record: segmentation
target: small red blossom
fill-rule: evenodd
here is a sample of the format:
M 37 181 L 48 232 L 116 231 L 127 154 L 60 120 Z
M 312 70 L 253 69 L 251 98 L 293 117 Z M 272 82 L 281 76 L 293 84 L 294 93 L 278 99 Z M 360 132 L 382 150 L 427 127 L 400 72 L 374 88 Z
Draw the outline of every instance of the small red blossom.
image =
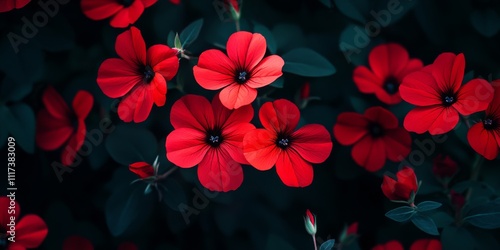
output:
M 155 172 L 154 167 L 148 163 L 144 162 L 137 162 L 129 165 L 129 170 L 137 175 L 142 179 L 154 176 Z
M 331 152 L 333 146 L 330 135 L 326 129 L 322 126 L 317 124 L 312 124 L 306 125 L 295 131 L 300 118 L 300 112 L 296 105 L 289 101 L 284 99 L 274 101 L 263 104 L 259 111 L 259 117 L 264 129 L 256 129 L 246 134 L 243 140 L 243 146 L 244 154 L 249 163 L 258 170 L 265 171 L 270 169 L 276 164 L 276 170 L 280 178 L 285 185 L 293 187 L 305 187 L 311 184 L 313 179 L 313 172 L 312 163 L 322 163 L 327 159 Z
M 359 222 L 355 222 L 353 223 L 347 227 L 346 234 L 347 235 L 357 235 Z
M 435 239 L 421 239 L 416 241 L 411 245 L 410 250 L 441 250 L 442 248 L 441 242 L 439 240 Z
M 414 195 L 417 193 L 419 185 L 417 181 L 417 178 L 413 169 L 405 166 L 404 168 L 397 172 L 395 180 L 387 175 L 383 175 L 383 182 L 381 188 L 385 196 L 389 199 L 393 201 L 407 201 L 412 202 Z
M 380 244 L 372 248 L 372 250 L 404 250 L 404 249 L 401 243 L 395 240 L 393 240 L 384 244 Z
M 423 68 L 422 70 L 412 73 L 405 77 L 399 89 L 402 98 L 407 102 L 418 107 L 409 112 L 406 116 L 404 122 L 404 127 L 409 131 L 421 134 L 427 131 L 432 135 L 443 134 L 452 130 L 457 124 L 459 120 L 459 114 L 466 116 L 486 109 L 493 97 L 493 88 L 485 79 L 474 79 L 462 86 L 462 81 L 464 77 L 465 63 L 465 59 L 463 54 L 456 55 L 452 53 L 441 53 L 432 64 Z
M 397 117 L 389 111 L 381 107 L 373 107 L 366 110 L 364 114 L 360 114 L 352 112 L 346 112 L 342 113 L 338 116 L 337 121 L 333 128 L 334 135 L 340 144 L 345 145 L 354 145 L 351 154 L 355 162 L 367 170 L 372 172 L 380 170 L 384 165 L 387 159 L 395 162 L 399 162 L 407 156 L 411 150 L 411 136 L 404 128 L 400 127 Z
M 450 191 L 450 196 L 451 202 L 454 207 L 456 210 L 457 211 L 461 211 L 466 202 L 466 199 L 464 195 L 453 190 Z
M 166 155 L 169 160 L 181 168 L 190 168 L 198 165 L 198 177 L 202 185 L 210 190 L 226 192 L 237 189 L 243 182 L 243 173 L 241 164 L 249 164 L 243 155 L 242 146 L 243 135 L 256 128 L 250 122 L 253 117 L 254 111 L 250 105 L 244 106 L 236 110 L 229 110 L 222 105 L 217 94 L 213 99 L 212 103 L 202 96 L 192 95 L 186 95 L 174 103 L 171 111 L 170 120 L 175 129 L 166 138 Z
M 158 1 L 156 0 L 81 0 L 81 7 L 83 12 L 87 17 L 93 20 L 101 20 L 111 18 L 110 25 L 115 28 L 125 28 L 137 21 L 144 11 L 144 9 L 150 7 Z
M 471 146 L 476 152 L 484 157 L 489 160 L 493 160 L 498 156 L 500 148 L 500 80 L 496 80 L 493 82 L 495 86 L 496 85 L 493 99 L 486 110 L 486 114 L 484 118 L 481 122 L 474 124 L 469 130 L 467 135 L 468 141 Z
M 309 234 L 314 236 L 316 234 L 317 230 L 316 218 L 314 214 L 313 215 L 309 209 L 307 209 L 306 212 L 306 217 L 304 217 L 305 226 L 306 230 Z
M 402 99 L 399 93 L 398 89 L 405 76 L 422 68 L 423 64 L 421 60 L 417 59 L 410 59 L 409 55 L 406 49 L 400 45 L 395 43 L 388 43 L 379 45 L 373 48 L 369 55 L 369 62 L 370 68 L 363 66 L 356 67 L 353 73 L 353 80 L 360 91 L 367 94 L 374 94 L 383 103 L 391 105 L 400 103 Z
M 282 68 L 284 65 L 284 61 L 280 56 L 274 55 L 268 56 L 264 58 L 266 51 L 266 39 L 260 34 L 243 31 L 239 31 L 230 36 L 227 43 L 227 56 L 219 50 L 213 49 L 205 51 L 200 55 L 198 63 L 193 69 L 194 76 L 199 85 L 208 90 L 215 90 L 222 89 L 219 96 L 221 102 L 227 109 L 236 109 L 253 102 L 258 94 L 256 89 L 266 86 L 270 84 L 282 75 Z
M 236 13 L 240 13 L 240 5 L 238 0 L 225 0 L 228 5 L 229 9 L 230 8 L 232 7 Z
M 135 27 L 131 27 L 130 29 L 120 34 L 117 38 L 115 45 L 115 49 L 120 58 L 116 58 L 106 59 L 101 65 L 98 72 L 97 82 L 104 94 L 111 98 L 123 98 L 118 107 L 118 114 L 121 120 L 128 122 L 133 121 L 137 123 L 142 122 L 147 119 L 153 106 L 153 103 L 160 107 L 165 104 L 167 91 L 167 81 L 170 81 L 176 74 L 179 67 L 179 63 L 176 50 L 164 45 L 155 45 L 146 50 L 146 46 L 140 30 Z
M 451 157 L 447 155 L 445 156 L 441 154 L 439 154 L 433 161 L 433 166 L 432 170 L 435 176 L 436 176 L 442 179 L 449 178 L 454 176 L 458 170 L 458 165 Z
M 309 98 L 310 94 L 310 84 L 311 83 L 307 82 L 303 84 L 300 89 L 300 93 L 299 96 L 301 100 L 304 100 Z
M 31 0 L 2 0 L 0 3 L 0 12 L 6 12 L 10 11 L 14 9 L 18 9 L 22 8 L 28 4 Z
M 13 216 L 18 220 L 15 225 L 15 231 L 12 233 L 15 234 L 15 242 L 7 241 L 6 238 L 7 246 L 5 249 L 10 250 L 21 250 L 38 248 L 42 243 L 47 235 L 48 231 L 47 225 L 42 218 L 34 214 L 30 214 L 20 217 L 20 206 L 16 201 L 4 196 L 5 197 L 0 197 L 0 232 L 6 233 L 6 237 L 10 237 L 12 236 L 9 224 L 11 222 L 10 217 Z M 0 234 L 0 243 L 2 238 Z M 12 209 L 13 213 L 9 213 Z
M 92 243 L 87 239 L 83 237 L 77 235 L 73 235 L 65 239 L 65 240 L 63 244 L 62 250 L 94 250 L 94 247 Z
M 44 150 L 55 150 L 66 144 L 61 154 L 61 163 L 66 166 L 72 165 L 75 159 L 77 153 L 82 146 L 84 142 L 86 134 L 86 129 L 85 120 L 92 108 L 94 100 L 92 95 L 88 92 L 82 90 L 77 92 L 72 102 L 72 109 L 70 109 L 62 97 L 56 91 L 53 87 L 49 86 L 43 94 L 42 99 L 44 106 L 37 115 L 36 140 L 37 145 Z

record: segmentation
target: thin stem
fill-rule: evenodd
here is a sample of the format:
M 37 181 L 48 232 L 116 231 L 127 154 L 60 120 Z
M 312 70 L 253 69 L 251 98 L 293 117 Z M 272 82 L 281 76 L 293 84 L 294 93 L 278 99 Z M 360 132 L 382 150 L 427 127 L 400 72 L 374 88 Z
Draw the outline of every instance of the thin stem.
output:
M 240 19 L 236 20 L 235 19 L 236 31 L 240 31 L 240 24 L 239 20 Z
M 162 180 L 166 178 L 171 174 L 177 170 L 178 168 L 179 167 L 176 167 L 172 168 L 163 174 L 158 176 L 157 179 L 158 180 Z
M 315 236 L 315 234 L 313 235 L 312 236 L 315 249 L 316 250 L 318 250 L 317 244 Z
M 476 157 L 472 166 L 470 180 L 473 182 L 477 181 L 478 179 L 481 168 L 482 162 L 483 164 L 484 159 L 481 155 L 477 154 L 476 153 Z M 469 189 L 466 196 L 466 201 L 470 201 L 469 200 L 472 194 L 472 188 L 469 188 Z
M 469 118 L 469 116 L 462 116 L 463 119 L 466 125 L 469 129 L 471 128 L 471 124 Z

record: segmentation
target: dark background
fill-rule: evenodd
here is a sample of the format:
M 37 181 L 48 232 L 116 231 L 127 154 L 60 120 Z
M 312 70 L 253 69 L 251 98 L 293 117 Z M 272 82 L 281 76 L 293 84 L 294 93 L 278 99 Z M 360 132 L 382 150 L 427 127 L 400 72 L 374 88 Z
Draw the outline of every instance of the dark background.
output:
M 0 116 L 0 140 L 8 134 L 14 136 L 18 142 L 16 153 L 18 199 L 22 215 L 33 213 L 40 215 L 48 225 L 49 233 L 40 249 L 60 249 L 63 241 L 70 235 L 80 235 L 92 241 L 96 249 L 115 249 L 118 244 L 129 240 L 144 249 L 313 249 L 311 237 L 304 230 L 303 217 L 307 208 L 317 214 L 319 238 L 337 238 L 345 225 L 358 221 L 360 249 L 370 249 L 375 245 L 396 238 L 408 248 L 418 238 L 432 238 L 409 224 L 401 224 L 391 221 L 384 216 L 385 212 L 397 206 L 385 199 L 380 188 L 384 171 L 395 172 L 399 164 L 389 162 L 379 173 L 370 173 L 355 164 L 350 157 L 350 147 L 343 147 L 334 141 L 333 151 L 326 163 L 314 165 L 315 176 L 313 184 L 306 188 L 290 188 L 283 186 L 274 169 L 262 173 L 249 166 L 244 166 L 244 182 L 237 191 L 210 196 L 205 207 L 186 224 L 181 214 L 168 207 L 180 201 L 194 208 L 193 200 L 200 196 L 193 189 L 204 192 L 196 177 L 196 168 L 176 170 L 167 180 L 178 189 L 170 202 L 156 202 L 154 194 L 133 200 L 141 205 L 127 215 L 138 215 L 123 228 L 119 236 L 110 231 L 107 221 L 110 198 L 123 201 L 135 190 L 144 189 L 144 184 L 128 185 L 135 177 L 123 163 L 110 156 L 106 147 L 108 134 L 71 173 L 64 173 L 60 183 L 50 164 L 60 158 L 60 151 L 44 152 L 35 146 L 32 134 L 10 131 L 16 126 L 23 131 L 34 131 L 35 123 L 28 111 L 19 116 L 17 121 Z M 365 64 L 371 47 L 384 42 L 398 42 L 408 49 L 411 57 L 420 58 L 426 64 L 431 63 L 438 54 L 448 51 L 465 54 L 467 77 L 496 78 L 500 72 L 499 58 L 500 2 L 496 1 L 451 0 L 447 1 L 400 1 L 405 11 L 391 17 L 391 22 L 354 55 L 350 64 L 339 47 L 342 42 L 353 45 L 355 40 L 354 25 L 364 28 L 366 23 L 375 19 L 369 12 L 386 10 L 388 1 L 335 1 L 331 9 L 316 0 L 287 0 L 265 1 L 246 0 L 242 8 L 242 29 L 252 31 L 257 22 L 272 31 L 279 56 L 296 47 L 308 47 L 323 55 L 337 68 L 333 76 L 315 78 L 284 74 L 284 88 L 265 87 L 259 94 L 270 93 L 267 97 L 294 99 L 301 84 L 311 82 L 311 96 L 320 97 L 301 111 L 304 123 L 321 123 L 330 131 L 339 112 L 361 111 L 368 106 L 383 105 L 374 96 L 360 94 L 352 81 L 352 70 L 357 65 Z M 124 126 L 114 111 L 115 102 L 102 94 L 95 81 L 102 60 L 116 56 L 114 44 L 117 35 L 125 30 L 109 27 L 109 20 L 93 21 L 83 15 L 79 0 L 69 0 L 27 43 L 19 46 L 19 53 L 14 53 L 6 37 L 10 31 L 20 35 L 24 17 L 30 19 L 41 10 L 36 0 L 24 8 L 0 14 L 0 80 L 1 84 L 0 105 L 9 108 L 24 102 L 35 114 L 42 107 L 41 96 L 46 85 L 52 85 L 69 101 L 79 89 L 89 90 L 95 97 L 94 109 L 86 120 L 88 129 L 96 128 L 102 119 L 109 117 L 124 143 L 130 142 L 127 131 L 154 135 L 157 144 L 141 141 L 153 149 L 145 156 L 150 163 L 158 153 L 161 159 L 160 173 L 174 167 L 165 160 L 164 138 L 172 129 L 169 120 L 169 109 L 185 93 L 197 93 L 212 99 L 215 91 L 205 91 L 194 82 L 191 69 L 195 62 L 182 60 L 178 77 L 171 82 L 184 85 L 184 92 L 169 88 L 165 107 L 154 107 L 149 119 L 144 123 Z M 204 18 L 201 34 L 189 50 L 195 57 L 216 43 L 224 45 L 228 35 L 235 31 L 227 12 L 218 12 L 211 0 L 183 0 L 179 6 L 164 0 L 146 9 L 135 25 L 140 28 L 148 46 L 159 43 L 167 44 L 169 31 L 180 32 L 191 22 Z M 466 132 L 463 127 L 449 133 L 449 139 L 424 159 L 425 163 L 415 166 L 419 179 L 424 179 L 422 189 L 416 201 L 433 200 L 444 202 L 442 212 L 450 212 L 451 208 L 430 172 L 433 157 L 440 153 L 448 154 L 459 163 L 460 171 L 452 183 L 468 179 L 474 153 L 464 140 Z M 493 237 L 500 237 L 499 231 L 468 228 L 478 249 L 499 249 Z M 484 164 L 481 178 L 497 191 L 490 196 L 497 196 L 499 186 L 500 168 L 498 159 Z M 401 103 L 390 108 L 401 121 L 411 106 Z M 428 134 L 419 136 L 412 134 L 413 140 L 430 138 Z M 2 145 L 2 155 L 7 155 L 6 145 Z M 20 98 L 6 98 L 14 94 Z M 116 201 L 117 210 L 121 203 Z

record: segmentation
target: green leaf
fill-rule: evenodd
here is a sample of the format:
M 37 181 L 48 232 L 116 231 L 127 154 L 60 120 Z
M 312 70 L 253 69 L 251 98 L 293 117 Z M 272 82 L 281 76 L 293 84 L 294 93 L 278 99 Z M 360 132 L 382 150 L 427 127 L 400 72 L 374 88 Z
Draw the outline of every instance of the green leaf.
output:
M 444 228 L 442 232 L 441 240 L 443 249 L 463 250 L 467 250 L 474 249 L 474 243 L 475 241 L 472 235 L 465 228 L 461 227 L 454 227 L 450 226 Z
M 332 3 L 331 0 L 318 0 L 327 7 L 330 8 L 332 7 Z
M 400 222 L 405 222 L 412 218 L 415 215 L 416 211 L 414 208 L 407 206 L 402 206 L 389 211 L 385 214 L 385 216 L 395 221 Z
M 319 250 L 332 250 L 335 244 L 335 239 L 331 239 L 326 241 L 320 246 Z
M 2 115 L 7 119 L 4 122 L 7 129 L 10 133 L 16 140 L 18 145 L 24 150 L 30 154 L 34 152 L 35 132 L 35 116 L 33 110 L 27 104 L 22 103 L 11 106 L 1 106 L 0 108 L 4 114 Z
M 157 150 L 157 142 L 154 136 L 150 131 L 136 127 L 132 125 L 120 125 L 106 138 L 106 148 L 113 159 L 120 164 L 128 166 L 129 164 L 140 161 L 152 162 L 156 156 Z
M 268 250 L 294 250 L 295 248 L 289 243 L 283 239 L 273 234 L 269 235 L 267 243 L 265 249 Z
M 256 22 L 254 24 L 254 32 L 262 34 L 265 38 L 266 39 L 267 47 L 272 54 L 275 54 L 277 51 L 277 45 L 272 32 L 266 27 Z
M 5 77 L 1 84 L 0 91 L 0 103 L 2 102 L 11 101 L 15 102 L 20 101 L 29 94 L 32 90 L 33 89 L 32 82 L 25 82 L 23 81 L 19 82 L 14 80 L 9 77 Z
M 473 27 L 482 35 L 486 37 L 491 37 L 497 34 L 500 30 L 500 17 L 496 11 L 492 9 L 486 9 L 484 10 L 476 10 L 470 14 L 470 20 Z
M 352 0 L 348 1 L 342 0 L 334 0 L 334 2 L 337 7 L 344 15 L 357 21 L 361 23 L 366 23 L 366 19 L 363 15 L 368 12 L 369 7 L 369 1 L 365 0 Z
M 364 99 L 363 98 L 359 98 L 355 96 L 351 96 L 349 99 L 352 106 L 355 111 L 359 113 L 364 113 L 366 109 L 370 107 L 369 103 Z
M 463 220 L 477 227 L 485 229 L 493 229 L 500 228 L 500 197 L 499 199 L 487 203 L 473 208 L 468 212 L 466 216 Z
M 182 48 L 181 39 L 180 41 L 179 35 L 177 32 L 174 39 L 174 47 L 177 48 Z
M 200 32 L 203 25 L 203 19 L 198 19 L 187 26 L 180 34 L 180 40 L 182 43 L 182 48 L 186 48 L 187 47 L 196 40 L 199 35 Z
M 411 220 L 415 226 L 424 232 L 429 234 L 432 235 L 439 235 L 439 233 L 436 225 L 432 219 L 428 216 L 416 213 L 411 219 Z
M 280 77 L 270 84 L 270 86 L 272 86 L 276 88 L 283 88 L 284 86 L 284 77 L 282 77 L 284 76 Z
M 159 183 L 159 191 L 162 192 L 162 201 L 171 209 L 175 211 L 179 211 L 179 205 L 182 204 L 187 204 L 187 196 L 184 190 L 178 182 L 171 178 L 167 178 L 166 180 L 161 183 Z
M 168 34 L 167 41 L 167 45 L 172 48 L 176 47 L 175 46 L 175 41 L 176 33 L 174 31 L 170 31 Z
M 297 48 L 285 53 L 282 57 L 285 62 L 283 69 L 283 71 L 295 74 L 302 76 L 313 77 L 321 77 L 326 76 L 333 75 L 336 71 L 335 67 L 326 59 L 321 55 L 313 50 L 308 48 Z
M 438 202 L 430 201 L 426 201 L 422 202 L 417 205 L 417 209 L 419 212 L 423 212 L 433 210 L 438 208 L 441 207 L 442 204 Z

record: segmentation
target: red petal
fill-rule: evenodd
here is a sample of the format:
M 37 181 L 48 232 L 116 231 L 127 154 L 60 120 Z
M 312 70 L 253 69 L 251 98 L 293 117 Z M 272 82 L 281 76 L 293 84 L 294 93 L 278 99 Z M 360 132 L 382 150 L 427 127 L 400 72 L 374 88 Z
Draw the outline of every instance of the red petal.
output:
M 145 8 L 149 7 L 156 3 L 158 0 L 141 0 Z
M 408 156 L 411 151 L 411 147 L 412 141 L 411 136 L 405 129 L 401 128 L 397 128 L 393 130 L 386 131 L 386 135 L 383 138 L 384 142 L 386 146 L 387 155 L 388 159 L 395 162 L 399 162 Z
M 493 160 L 498 156 L 499 150 L 500 145 L 495 137 L 495 131 L 489 131 L 485 129 L 483 123 L 481 122 L 472 126 L 469 130 L 467 136 L 470 145 L 476 152 L 484 157 L 489 160 Z M 497 138 L 500 139 L 498 135 L 496 135 Z
M 123 99 L 120 103 L 118 107 L 118 114 L 121 120 L 125 122 L 129 122 L 133 120 L 136 124 L 144 121 L 148 118 L 153 105 L 153 98 L 151 93 L 149 90 L 148 85 L 141 85 L 136 88 Z
M 237 109 L 245 105 L 251 104 L 257 96 L 257 90 L 254 89 L 245 84 L 234 83 L 224 88 L 219 94 L 219 97 L 222 104 L 229 109 Z
M 433 239 L 421 239 L 416 241 L 411 245 L 410 250 L 441 250 L 442 248 L 441 242 L 439 240 Z
M 398 127 L 398 120 L 396 116 L 388 110 L 379 106 L 375 106 L 377 107 L 372 107 L 367 109 L 364 114 L 368 121 L 370 121 L 380 125 L 382 128 L 387 129 L 394 129 Z
M 197 65 L 193 67 L 193 73 L 196 80 L 198 84 L 202 87 L 206 89 L 212 90 L 216 90 L 222 88 L 235 82 L 236 72 L 236 67 L 233 63 L 225 54 L 218 50 L 212 49 L 203 52 L 200 56 Z
M 266 86 L 273 82 L 283 74 L 282 69 L 284 65 L 284 60 L 279 56 L 275 55 L 271 55 L 263 59 L 251 72 L 250 79 L 245 84 L 253 88 L 258 88 Z
M 60 147 L 68 140 L 72 133 L 73 133 L 74 129 L 69 119 L 59 120 L 51 116 L 46 109 L 41 109 L 37 115 L 36 140 L 37 145 L 44 150 L 54 150 Z
M 175 102 L 171 109 L 170 120 L 174 128 L 178 129 L 183 127 L 196 129 L 200 131 L 206 131 L 210 129 L 215 125 L 214 116 L 213 112 L 212 107 L 208 100 L 202 96 L 192 95 L 186 95 L 182 97 L 182 98 Z
M 42 101 L 50 115 L 57 119 L 62 120 L 69 120 L 70 115 L 71 117 L 71 112 L 68 106 L 62 97 L 52 86 L 48 86 L 44 93 L 43 92 Z
M 359 66 L 354 69 L 353 76 L 353 80 L 360 92 L 368 94 L 374 93 L 382 88 L 383 83 L 383 79 L 374 74 L 371 70 L 364 66 Z
M 256 129 L 249 132 L 244 136 L 243 143 L 243 149 L 244 155 L 247 161 L 254 167 L 259 170 L 263 171 L 271 169 L 275 165 L 279 155 L 281 151 L 276 145 L 276 135 L 269 131 L 264 129 Z
M 375 139 L 370 136 L 366 136 L 361 140 L 354 145 L 352 149 L 351 155 L 356 163 L 364 168 L 368 171 L 373 172 L 380 170 L 384 165 L 386 161 L 386 147 L 383 140 L 379 138 Z
M 123 6 L 116 1 L 112 0 L 82 0 L 81 5 L 83 12 L 87 17 L 93 20 L 101 20 L 110 17 L 116 13 L 120 10 L 124 8 Z
M 225 149 L 236 162 L 243 164 L 249 164 L 243 154 L 243 139 L 246 134 L 251 131 L 255 130 L 255 126 L 249 123 L 240 123 L 224 128 L 222 134 L 223 139 L 224 137 L 224 143 L 221 144 L 221 147 Z
M 177 128 L 168 135 L 166 141 L 166 155 L 168 160 L 182 168 L 188 168 L 193 167 L 201 162 L 205 156 L 210 147 L 205 143 L 206 135 L 204 132 L 190 128 Z
M 146 46 L 140 30 L 137 28 L 132 26 L 130 29 L 122 33 L 117 37 L 115 45 L 115 49 L 118 55 L 124 60 L 128 63 L 132 65 L 146 65 Z M 135 1 L 130 7 L 119 12 L 112 20 L 114 20 L 122 13 L 128 13 L 127 9 L 136 8 L 134 7 L 138 5 L 142 6 L 142 2 L 141 4 L 140 1 Z M 123 27 L 129 26 L 128 24 Z
M 431 72 L 442 92 L 446 93 L 447 90 L 452 90 L 456 94 L 460 88 L 464 76 L 465 64 L 465 59 L 462 53 L 457 55 L 450 53 L 442 53 L 437 57 L 433 63 Z
M 367 128 L 368 122 L 363 115 L 357 113 L 351 112 L 344 112 L 339 115 L 337 119 L 337 123 L 334 125 L 333 130 L 334 135 L 338 142 L 343 145 L 349 145 L 353 144 L 358 141 L 365 136 L 368 132 Z
M 212 191 L 226 192 L 235 190 L 243 183 L 243 173 L 241 165 L 231 158 L 230 154 L 222 148 L 216 149 L 212 148 L 207 151 L 205 156 L 198 166 L 198 178 L 203 186 Z
M 250 71 L 261 61 L 265 54 L 266 50 L 266 40 L 261 34 L 257 33 L 252 34 L 252 33 L 244 31 L 240 31 L 232 34 L 229 38 L 227 42 L 227 53 L 230 59 L 238 65 L 240 69 Z
M 115 28 L 125 28 L 129 26 L 129 24 L 134 24 L 139 18 L 143 12 L 144 10 L 144 6 L 141 1 L 136 0 L 132 5 L 119 11 L 116 15 L 113 16 L 110 22 L 110 25 Z
M 495 117 L 499 117 L 500 119 L 500 80 L 494 80 L 493 82 L 492 80 L 492 85 L 494 88 L 494 95 L 493 99 L 490 104 L 486 111 L 486 112 L 488 115 L 492 115 Z
M 414 105 L 421 106 L 442 105 L 441 92 L 435 80 L 432 75 L 426 72 L 422 71 L 417 71 L 406 76 L 403 80 L 399 88 L 399 92 L 402 99 L 409 103 Z
M 291 148 L 297 152 L 302 158 L 311 163 L 321 163 L 325 161 L 329 156 L 331 152 L 333 144 L 332 145 L 331 137 L 327 130 L 321 125 L 315 124 L 309 124 L 302 127 L 298 130 L 292 134 L 292 141 Z
M 142 76 L 138 72 L 138 66 L 129 63 L 121 59 L 111 58 L 113 59 L 106 59 L 101 65 L 98 71 L 97 83 L 105 95 L 112 98 L 116 98 L 124 96 L 135 86 L 143 81 Z
M 149 86 L 149 90 L 152 96 L 153 100 L 156 105 L 160 107 L 164 105 L 166 100 L 167 86 L 167 84 L 164 77 L 163 76 L 159 74 L 155 74 L 154 79 L 150 82 Z
M 314 216 L 310 211 L 308 208 L 306 211 L 306 214 L 309 219 L 309 220 L 313 226 L 315 224 L 315 220 Z
M 346 234 L 349 235 L 357 235 L 359 222 L 355 222 L 348 226 L 348 227 L 346 231 Z
M 141 178 L 146 178 L 154 175 L 154 167 L 149 164 L 145 162 L 136 162 L 129 165 L 129 170 L 137 175 Z
M 284 133 L 289 134 L 293 132 L 297 125 L 299 121 L 300 117 L 300 112 L 297 106 L 291 102 L 285 99 L 279 99 L 272 102 L 267 102 L 263 104 L 259 111 L 259 118 L 263 126 L 268 130 L 275 131 L 279 133 Z
M 404 122 L 404 128 L 411 132 L 415 132 L 421 134 L 427 131 L 432 135 L 444 134 L 450 131 L 457 125 L 459 118 L 457 111 L 453 108 L 446 108 L 441 106 L 435 105 L 436 106 L 424 107 L 418 107 L 410 111 L 406 116 Z
M 402 245 L 402 244 L 395 240 L 394 240 L 387 242 L 385 245 L 385 250 L 404 250 L 403 246 Z
M 384 175 L 383 178 L 383 182 L 381 186 L 382 191 L 386 197 L 390 200 L 397 200 L 400 198 L 394 195 L 395 190 L 395 186 L 397 182 L 397 181 L 390 177 L 386 175 Z
M 392 43 L 379 45 L 373 48 L 369 55 L 369 64 L 374 73 L 381 79 L 385 79 L 388 75 L 392 75 L 397 72 L 401 71 L 406 64 L 408 63 L 409 59 L 408 53 L 405 48 L 398 44 Z
M 310 163 L 306 162 L 298 153 L 293 150 L 283 150 L 279 155 L 276 164 L 276 170 L 280 178 L 285 185 L 292 187 L 304 187 L 308 186 L 312 183 L 313 179 L 313 169 Z
M 473 79 L 463 86 L 459 91 L 457 95 L 457 102 L 452 105 L 460 114 L 465 115 L 469 115 L 481 111 L 486 110 L 489 104 L 492 100 L 494 95 L 494 90 L 492 86 L 486 80 L 482 79 Z
M 397 175 L 397 182 L 402 185 L 406 187 L 415 193 L 418 189 L 418 185 L 417 178 L 413 169 L 405 166 L 401 170 L 397 172 L 396 177 Z
M 134 243 L 130 242 L 123 242 L 125 243 L 121 243 L 118 247 L 117 250 L 139 250 L 139 249 Z
M 212 105 L 215 119 L 215 125 L 222 128 L 222 129 L 242 123 L 249 123 L 253 119 L 254 113 L 253 107 L 250 105 L 246 105 L 241 107 L 237 109 L 232 110 L 227 108 L 222 104 L 218 95 L 215 95 L 212 101 Z
M 405 76 L 409 74 L 422 69 L 423 68 L 423 64 L 421 60 L 419 59 L 410 59 L 408 62 L 408 63 L 405 68 L 402 69 L 402 70 L 395 74 L 395 77 L 399 79 L 404 79 Z
M 37 248 L 44 240 L 48 232 L 47 226 L 43 219 L 38 216 L 33 214 L 30 214 L 25 216 L 20 220 L 16 226 L 16 242 L 23 246 L 27 248 Z
M 381 90 L 375 92 L 375 96 L 382 102 L 389 105 L 394 105 L 399 103 L 403 100 L 402 99 L 400 95 L 398 91 L 394 94 L 390 94 L 383 89 L 379 89 Z
M 77 155 L 85 140 L 86 131 L 86 127 L 84 122 L 85 121 L 81 120 L 78 123 L 78 127 L 76 133 L 69 139 L 68 143 L 64 148 L 61 154 L 61 163 L 66 166 L 71 166 L 73 163 Z
M 1 197 L 0 198 L 0 230 L 3 232 L 9 231 L 7 229 L 7 225 L 10 221 L 10 217 L 13 216 L 16 218 L 20 218 L 20 207 L 18 203 L 14 199 L 13 203 L 16 205 L 11 206 L 10 203 L 11 202 L 9 197 L 3 196 Z
M 69 237 L 64 241 L 62 249 L 65 250 L 93 250 L 94 248 L 91 242 L 87 239 L 80 236 L 78 236 L 74 235 Z
M 177 73 L 179 66 L 179 60 L 177 56 L 177 50 L 171 48 L 165 45 L 154 45 L 147 50 L 147 59 L 148 65 L 150 65 L 156 74 L 160 74 L 164 77 L 166 81 L 170 81 Z
M 87 117 L 93 106 L 94 100 L 93 96 L 88 92 L 83 90 L 79 90 L 76 94 L 73 100 L 72 105 L 72 106 L 77 118 L 83 120 Z

